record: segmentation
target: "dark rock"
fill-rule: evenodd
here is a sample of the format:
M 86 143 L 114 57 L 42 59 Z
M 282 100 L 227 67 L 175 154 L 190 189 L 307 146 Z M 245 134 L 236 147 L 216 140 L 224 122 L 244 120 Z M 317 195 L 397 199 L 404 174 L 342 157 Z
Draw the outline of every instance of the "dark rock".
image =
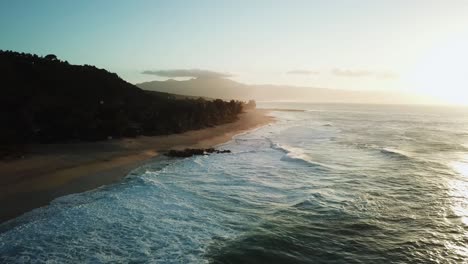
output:
M 169 150 L 165 155 L 169 157 L 191 157 L 197 155 L 207 155 L 215 153 L 215 154 L 224 153 L 231 153 L 231 151 L 229 150 L 217 150 L 213 148 L 208 148 L 206 149 L 194 149 L 174 150 Z
M 217 151 L 213 148 L 207 148 L 209 149 L 205 149 L 205 152 L 209 153 L 213 153 Z

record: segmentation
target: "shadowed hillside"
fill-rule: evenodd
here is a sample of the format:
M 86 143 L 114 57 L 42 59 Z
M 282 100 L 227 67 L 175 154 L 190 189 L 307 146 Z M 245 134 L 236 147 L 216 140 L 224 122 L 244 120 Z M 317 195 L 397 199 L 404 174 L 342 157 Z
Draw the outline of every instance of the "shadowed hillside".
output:
M 65 61 L 61 61 L 53 55 L 41 56 L 0 50 L 0 76 L 1 80 L 0 119 L 2 126 L 0 134 L 0 142 L 2 146 L 42 142 L 60 142 L 74 140 L 98 140 L 110 138 L 143 135 L 155 135 L 177 133 L 233 121 L 242 110 L 242 103 L 238 101 L 225 102 L 221 100 L 187 99 L 165 93 L 145 91 L 121 79 L 114 73 L 88 65 L 72 65 Z
M 233 99 L 231 98 L 246 100 L 251 98 L 250 96 L 251 90 L 248 85 L 243 84 L 224 78 L 195 78 L 190 80 L 180 81 L 170 79 L 166 81 L 154 81 L 137 84 L 138 87 L 146 90 L 194 96 L 212 97 L 226 99 Z
M 377 91 L 367 91 L 345 90 L 311 87 L 276 85 L 250 85 L 237 82 L 224 78 L 214 78 L 202 77 L 179 81 L 171 79 L 166 81 L 153 81 L 137 84 L 138 87 L 146 90 L 195 96 L 210 96 L 215 98 L 245 100 L 253 99 L 259 101 L 294 101 L 309 102 L 332 103 L 356 103 L 401 104 L 409 104 L 431 102 L 431 99 L 404 93 Z

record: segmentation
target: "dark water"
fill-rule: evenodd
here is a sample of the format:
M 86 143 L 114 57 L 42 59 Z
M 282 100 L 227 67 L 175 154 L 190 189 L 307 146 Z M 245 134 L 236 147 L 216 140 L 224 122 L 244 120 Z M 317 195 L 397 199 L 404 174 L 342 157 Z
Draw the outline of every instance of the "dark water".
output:
M 76 262 L 109 263 L 122 262 L 177 263 L 462 263 L 468 259 L 468 110 L 459 108 L 436 108 L 392 106 L 284 104 L 264 104 L 260 106 L 305 109 L 306 113 L 278 111 L 271 113 L 278 119 L 277 123 L 237 137 L 222 147 L 231 149 L 233 153 L 175 160 L 159 160 L 134 172 L 123 182 L 86 193 L 67 196 L 55 200 L 52 205 L 31 212 L 0 227 L 0 261 L 7 263 L 51 262 L 56 263 Z

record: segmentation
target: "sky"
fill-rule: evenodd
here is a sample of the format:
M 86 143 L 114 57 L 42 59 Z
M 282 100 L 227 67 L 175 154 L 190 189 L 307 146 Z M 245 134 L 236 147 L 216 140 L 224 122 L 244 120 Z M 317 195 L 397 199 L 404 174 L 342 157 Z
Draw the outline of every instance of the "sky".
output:
M 468 1 L 461 0 L 433 1 L 334 0 L 324 1 L 300 0 L 280 1 L 243 0 L 231 1 L 191 1 L 173 0 L 169 1 L 73 0 L 12 1 L 0 0 L 0 49 L 33 53 L 44 55 L 51 53 L 74 64 L 90 64 L 115 72 L 127 81 L 135 83 L 157 79 L 177 78 L 179 73 L 210 73 L 248 84 L 281 84 L 355 90 L 399 91 L 429 95 L 450 103 L 468 104 Z

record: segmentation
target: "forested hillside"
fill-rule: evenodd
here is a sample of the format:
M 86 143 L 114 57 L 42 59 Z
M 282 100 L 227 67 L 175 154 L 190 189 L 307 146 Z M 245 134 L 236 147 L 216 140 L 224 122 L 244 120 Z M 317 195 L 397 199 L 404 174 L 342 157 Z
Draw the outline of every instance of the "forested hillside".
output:
M 220 100 L 188 99 L 176 100 L 175 96 L 165 93 L 145 91 L 121 79 L 114 73 L 88 65 L 72 65 L 65 61 L 61 61 L 54 55 L 40 56 L 9 51 L 0 51 L 0 79 L 1 83 L 0 112 L 0 121 L 2 125 L 0 132 L 0 146 L 30 143 L 43 143 L 88 140 L 97 140 L 120 137 L 131 137 L 139 135 L 156 135 L 176 133 L 215 125 L 233 121 L 242 110 L 242 102 L 232 100 L 228 102 Z

